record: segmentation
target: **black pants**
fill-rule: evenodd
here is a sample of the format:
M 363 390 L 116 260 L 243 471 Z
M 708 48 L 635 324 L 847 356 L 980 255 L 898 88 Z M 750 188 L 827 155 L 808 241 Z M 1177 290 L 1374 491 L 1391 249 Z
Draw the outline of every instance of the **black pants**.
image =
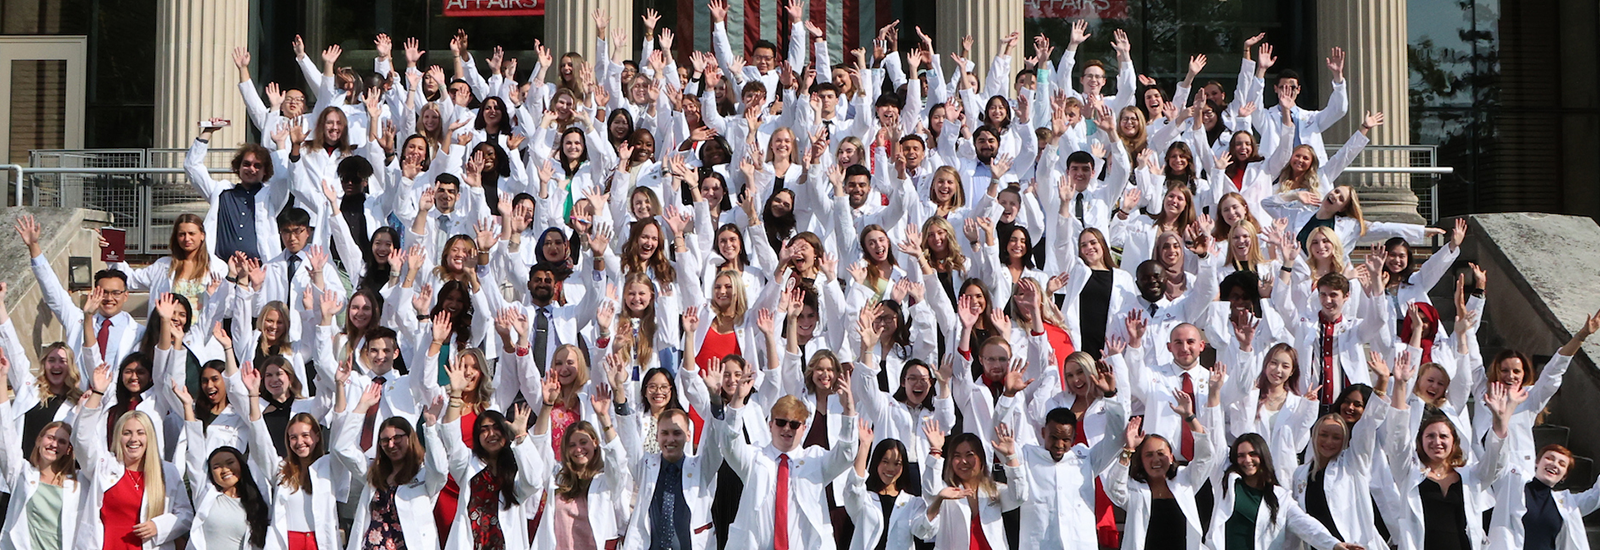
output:
M 717 549 L 721 550 L 726 547 L 729 528 L 736 518 L 739 511 L 739 505 L 744 484 L 738 474 L 725 462 L 720 468 L 717 475 L 717 487 L 713 496 L 712 511 L 712 519 L 715 526 Z

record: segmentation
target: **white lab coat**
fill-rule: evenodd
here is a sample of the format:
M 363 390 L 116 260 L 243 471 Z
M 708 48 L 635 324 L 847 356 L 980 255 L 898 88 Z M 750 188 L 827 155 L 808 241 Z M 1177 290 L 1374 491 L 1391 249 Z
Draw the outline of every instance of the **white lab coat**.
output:
M 20 435 L 9 422 L 0 422 L 0 439 L 9 443 L 0 446 L 0 480 L 11 496 L 0 532 L 0 550 L 32 550 L 31 523 L 28 516 L 27 505 L 41 482 L 41 472 L 23 457 L 19 440 Z M 79 482 L 87 472 L 80 472 L 79 476 L 62 480 L 62 501 L 58 523 L 62 547 L 67 548 L 74 543 L 78 526 L 79 502 L 82 496 L 83 485 Z M 0 414 L 9 418 L 11 403 L 0 404 Z
M 1352 428 L 1347 448 L 1326 465 L 1323 475 L 1323 486 L 1327 505 L 1339 535 L 1344 541 L 1372 548 L 1384 548 L 1387 544 L 1375 527 L 1371 486 L 1375 468 L 1386 467 L 1373 461 L 1378 455 L 1377 442 L 1381 425 L 1390 409 L 1382 399 L 1372 399 L 1360 420 Z M 1303 509 L 1307 507 L 1307 484 L 1315 464 L 1307 463 L 1296 468 L 1290 480 L 1290 488 L 1295 500 Z
M 495 508 L 505 549 L 524 549 L 530 547 L 525 511 L 528 505 L 538 506 L 535 478 L 542 477 L 532 438 L 525 437 L 519 442 L 508 442 L 505 450 L 513 453 L 518 469 L 515 479 L 501 479 L 501 483 L 515 483 L 516 504 L 504 502 L 504 495 L 498 496 L 501 500 Z M 445 550 L 474 550 L 476 546 L 473 537 L 472 524 L 468 510 L 473 490 L 471 480 L 486 467 L 482 459 L 466 446 L 463 439 L 463 427 L 460 419 L 443 424 L 441 437 L 448 459 L 449 474 L 457 478 L 460 492 L 454 517 L 458 519 L 452 522 L 444 546 Z M 544 448 L 550 449 L 547 441 Z
M 1216 465 L 1213 447 L 1221 440 L 1215 433 L 1221 429 L 1221 409 L 1203 408 L 1201 414 L 1210 436 L 1195 438 L 1195 458 L 1185 466 L 1173 465 L 1178 469 L 1175 477 L 1167 480 L 1168 487 L 1187 519 L 1185 541 L 1187 550 L 1204 549 L 1200 519 L 1194 493 L 1206 483 Z M 1110 501 L 1127 511 L 1121 550 L 1141 550 L 1145 547 L 1150 528 L 1149 523 L 1152 506 L 1149 484 L 1130 479 L 1128 466 L 1118 461 L 1102 477 L 1103 485 Z M 1136 455 L 1129 460 L 1139 460 Z
M 1107 437 L 1101 438 L 1092 448 L 1082 443 L 1074 446 L 1057 462 L 1044 447 L 1032 445 L 1023 446 L 1021 454 L 1028 474 L 1025 481 L 1030 484 L 1021 511 L 1021 532 L 1029 534 L 1019 541 L 1020 550 L 1098 550 L 1095 509 L 1096 489 L 1095 480 L 1115 464 L 1125 443 L 1126 412 L 1122 403 L 1113 399 L 1102 399 L 1108 420 Z
M 82 466 L 80 481 L 84 485 L 77 517 L 76 536 L 72 544 L 74 550 L 100 550 L 104 545 L 104 527 L 101 517 L 105 493 L 124 477 L 127 469 L 106 444 L 107 433 L 106 420 L 110 404 L 103 401 L 101 407 L 82 410 L 73 431 L 73 445 Z M 140 502 L 140 517 L 155 524 L 158 533 L 154 538 L 143 543 L 143 550 L 173 550 L 176 539 L 189 533 L 193 512 L 188 492 L 177 468 L 164 460 L 161 464 L 166 499 L 162 514 L 146 518 L 145 510 L 148 503 Z M 147 442 L 160 441 L 156 434 L 147 434 Z M 156 450 L 157 446 L 146 444 L 147 452 Z M 152 417 L 152 422 L 159 423 L 160 419 Z
M 436 426 L 425 426 L 411 437 L 425 437 L 424 465 L 412 479 L 399 485 L 395 490 L 394 504 L 407 550 L 437 550 L 440 546 L 437 527 L 430 521 L 406 521 L 431 517 L 438 496 L 448 478 L 444 468 L 438 466 L 446 460 L 445 451 Z M 351 412 L 335 412 L 333 416 L 334 456 L 353 476 L 353 481 L 362 488 L 354 517 L 358 519 L 350 534 L 346 550 L 363 550 L 371 516 L 370 507 L 375 495 L 375 489 L 365 481 L 371 463 L 359 445 L 363 418 Z
M 1318 550 L 1329 550 L 1340 542 L 1327 531 L 1318 520 L 1305 512 L 1291 496 L 1289 489 L 1278 485 L 1273 485 L 1267 488 L 1275 493 L 1278 504 L 1276 514 L 1264 500 L 1259 504 L 1255 526 L 1254 548 L 1261 550 L 1278 550 L 1289 548 L 1290 532 Z M 1237 473 L 1228 473 L 1222 485 L 1213 485 L 1213 490 L 1219 495 L 1215 500 L 1209 533 L 1210 545 L 1214 548 L 1226 548 L 1226 525 L 1235 509 L 1236 483 L 1243 478 Z
M 1391 533 L 1391 539 L 1400 550 L 1421 550 L 1424 544 L 1425 520 L 1418 486 L 1426 479 L 1426 468 L 1416 454 L 1416 436 L 1419 432 L 1424 410 L 1416 403 L 1411 403 L 1408 409 L 1392 411 L 1384 427 L 1385 443 L 1397 489 L 1404 505 L 1399 514 L 1386 514 L 1384 519 Z M 1468 525 L 1468 538 L 1474 550 L 1484 550 L 1487 541 L 1482 521 L 1482 513 L 1495 504 L 1489 490 L 1509 470 L 1504 441 L 1491 433 L 1480 456 L 1467 458 L 1468 464 L 1456 469 L 1464 496 L 1465 518 Z

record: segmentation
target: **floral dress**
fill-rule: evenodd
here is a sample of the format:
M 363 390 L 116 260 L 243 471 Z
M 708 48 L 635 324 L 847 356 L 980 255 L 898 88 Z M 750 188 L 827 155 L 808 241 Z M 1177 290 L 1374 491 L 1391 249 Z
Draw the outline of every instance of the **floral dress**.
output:
M 468 513 L 475 549 L 480 550 L 504 550 L 504 539 L 498 516 L 500 505 L 501 480 L 486 469 L 481 471 L 470 480 L 471 495 L 468 505 Z
M 406 550 L 406 545 L 397 511 L 395 494 L 397 487 L 391 486 L 385 489 L 376 491 L 370 507 L 370 521 L 364 546 L 364 550 Z

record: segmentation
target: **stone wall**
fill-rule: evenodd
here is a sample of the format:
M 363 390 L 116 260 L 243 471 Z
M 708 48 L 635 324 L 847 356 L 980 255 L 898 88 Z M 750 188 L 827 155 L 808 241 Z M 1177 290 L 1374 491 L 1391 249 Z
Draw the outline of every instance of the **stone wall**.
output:
M 30 360 L 34 366 L 39 365 L 38 352 L 42 346 L 62 340 L 62 326 L 44 304 L 37 284 L 31 270 L 31 257 L 10 225 L 17 216 L 32 214 L 42 227 L 41 248 L 65 286 L 68 275 L 68 257 L 90 257 L 93 270 L 103 269 L 104 263 L 99 261 L 98 235 L 93 229 L 109 225 L 112 217 L 106 212 L 73 208 L 20 207 L 6 209 L 0 242 L 0 281 L 6 281 L 9 289 L 4 303 Z M 74 298 L 81 302 L 81 293 L 75 293 Z M 134 305 L 134 297 L 130 295 L 129 306 Z

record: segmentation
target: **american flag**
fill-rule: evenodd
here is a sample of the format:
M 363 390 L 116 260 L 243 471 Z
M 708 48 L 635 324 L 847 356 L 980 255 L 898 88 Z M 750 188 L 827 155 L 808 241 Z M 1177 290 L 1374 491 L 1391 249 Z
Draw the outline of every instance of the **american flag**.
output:
M 809 3 L 805 20 L 826 22 L 820 25 L 829 45 L 830 57 L 835 64 L 845 61 L 843 53 L 856 48 L 869 48 L 879 28 L 894 20 L 897 0 L 804 0 Z M 786 55 L 790 30 L 783 8 L 783 0 L 729 0 L 729 13 L 726 26 L 730 43 L 736 50 L 733 55 L 746 55 L 758 40 L 766 39 L 778 45 L 780 57 Z M 706 0 L 678 0 L 678 20 L 674 30 L 680 33 L 679 44 L 692 44 L 694 51 L 712 52 L 712 22 Z

